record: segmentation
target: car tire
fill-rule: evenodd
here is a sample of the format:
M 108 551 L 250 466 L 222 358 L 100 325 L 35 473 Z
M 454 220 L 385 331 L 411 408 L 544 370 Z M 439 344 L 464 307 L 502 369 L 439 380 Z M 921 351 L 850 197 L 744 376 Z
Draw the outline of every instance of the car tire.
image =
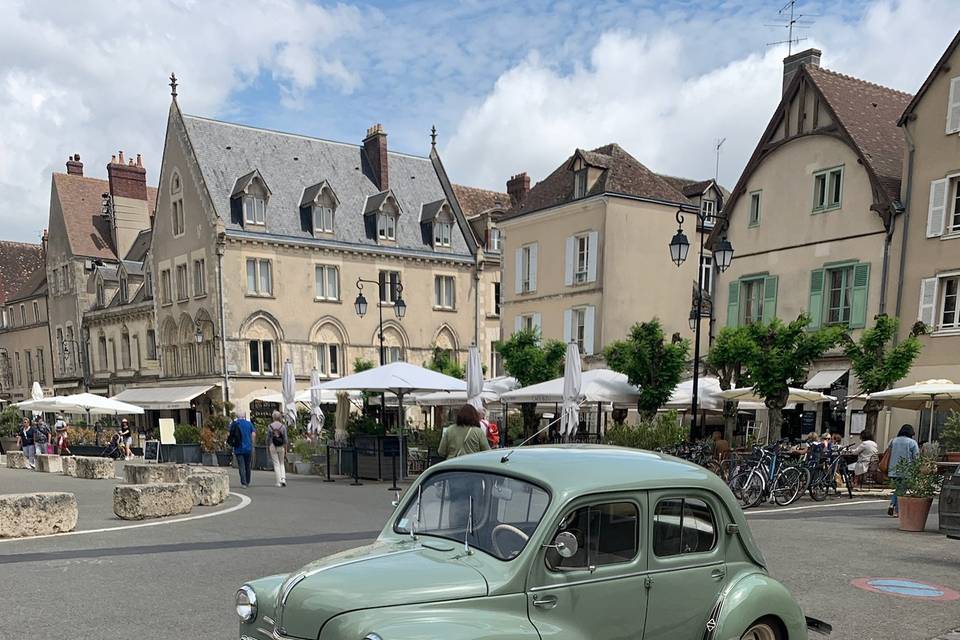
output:
M 753 623 L 741 637 L 741 640 L 783 640 L 779 626 L 775 620 L 771 618 L 764 618 Z

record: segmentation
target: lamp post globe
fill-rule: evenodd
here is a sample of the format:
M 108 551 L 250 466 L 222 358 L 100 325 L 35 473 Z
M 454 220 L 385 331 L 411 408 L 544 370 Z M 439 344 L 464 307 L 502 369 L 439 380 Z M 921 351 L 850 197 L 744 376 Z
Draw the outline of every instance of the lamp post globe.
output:
M 687 238 L 680 228 L 673 237 L 669 245 L 671 260 L 679 267 L 686 259 L 689 252 L 690 244 Z
M 368 304 L 366 299 L 361 291 L 358 295 L 355 301 L 355 309 L 358 316 L 363 317 L 366 313 Z
M 402 320 L 404 318 L 406 311 L 406 304 L 403 298 L 399 298 L 395 301 L 394 308 L 395 314 L 397 318 Z
M 692 308 L 690 312 L 689 317 L 689 327 L 691 331 L 695 331 L 697 327 L 698 319 L 698 314 L 696 308 Z
M 713 252 L 713 256 L 719 270 L 723 272 L 729 267 L 732 261 L 734 250 L 728 239 L 725 236 L 717 245 Z

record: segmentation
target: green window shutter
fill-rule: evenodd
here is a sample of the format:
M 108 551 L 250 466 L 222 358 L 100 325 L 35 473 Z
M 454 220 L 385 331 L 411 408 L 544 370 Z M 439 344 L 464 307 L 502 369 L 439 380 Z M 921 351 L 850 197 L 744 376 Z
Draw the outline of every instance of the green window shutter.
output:
M 857 263 L 853 269 L 853 280 L 850 325 L 851 328 L 861 328 L 866 325 L 867 315 L 867 308 L 870 268 L 870 263 Z
M 811 319 L 810 328 L 815 329 L 821 326 L 822 321 L 824 286 L 824 279 L 825 273 L 824 269 L 816 269 L 811 272 L 808 314 Z
M 736 327 L 739 323 L 740 281 L 733 281 L 729 283 L 728 292 L 727 318 L 725 326 Z
M 762 323 L 767 324 L 773 320 L 776 316 L 777 293 L 778 285 L 778 276 L 767 276 L 764 280 L 763 307 L 762 308 Z

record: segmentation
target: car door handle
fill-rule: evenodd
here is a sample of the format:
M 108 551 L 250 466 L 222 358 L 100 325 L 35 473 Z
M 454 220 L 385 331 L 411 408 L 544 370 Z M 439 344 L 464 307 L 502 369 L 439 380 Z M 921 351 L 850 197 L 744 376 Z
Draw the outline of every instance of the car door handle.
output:
M 726 568 L 716 568 L 711 573 L 711 577 L 715 580 L 721 580 L 725 577 L 726 573 Z
M 545 609 L 551 609 L 557 606 L 558 598 L 552 595 L 542 595 L 540 596 L 534 595 L 532 601 L 533 606 Z

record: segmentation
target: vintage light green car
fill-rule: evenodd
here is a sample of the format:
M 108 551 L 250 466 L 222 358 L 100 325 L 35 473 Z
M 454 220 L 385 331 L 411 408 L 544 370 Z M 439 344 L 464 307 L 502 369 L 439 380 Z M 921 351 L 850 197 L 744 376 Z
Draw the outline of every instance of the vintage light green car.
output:
M 375 543 L 316 561 L 289 575 L 262 578 L 243 585 L 237 595 L 240 640 L 318 639 L 323 640 L 521 640 L 531 639 L 596 640 L 795 640 L 807 638 L 808 627 L 827 633 L 830 626 L 806 618 L 784 586 L 766 574 L 764 560 L 730 491 L 718 477 L 701 467 L 668 456 L 622 448 L 569 445 L 493 451 L 464 456 L 432 467 L 409 489 Z

